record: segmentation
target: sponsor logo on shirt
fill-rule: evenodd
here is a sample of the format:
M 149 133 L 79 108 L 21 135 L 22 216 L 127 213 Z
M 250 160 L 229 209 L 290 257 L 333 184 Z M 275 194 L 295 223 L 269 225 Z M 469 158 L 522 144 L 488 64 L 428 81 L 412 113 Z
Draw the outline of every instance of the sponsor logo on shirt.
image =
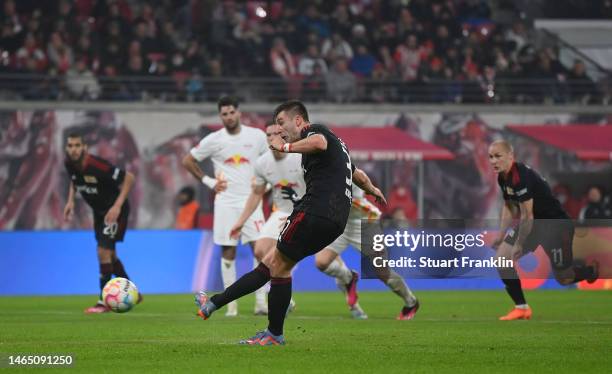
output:
M 85 175 L 84 176 L 84 181 L 87 183 L 97 184 L 97 178 L 95 176 Z
M 93 187 L 84 185 L 80 186 L 76 186 L 77 192 L 88 194 L 98 194 L 98 192 L 97 187 Z
M 283 187 L 288 187 L 293 188 L 298 187 L 298 183 L 290 182 L 289 181 L 285 179 L 282 179 L 273 186 L 275 189 L 279 189 Z
M 517 196 L 521 196 L 525 194 L 526 192 L 527 194 L 527 188 L 524 188 L 516 192 Z
M 508 187 L 506 187 L 506 193 L 509 195 L 514 195 L 514 190 L 512 188 Z
M 249 159 L 239 154 L 235 154 L 224 161 L 225 164 L 229 164 L 231 165 L 238 166 L 242 164 L 248 164 L 250 163 Z

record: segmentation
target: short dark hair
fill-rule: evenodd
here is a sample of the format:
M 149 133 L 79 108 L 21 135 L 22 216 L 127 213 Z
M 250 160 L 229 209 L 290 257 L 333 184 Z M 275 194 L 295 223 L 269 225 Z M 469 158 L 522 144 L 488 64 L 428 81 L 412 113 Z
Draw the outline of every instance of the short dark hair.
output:
M 184 194 L 187 196 L 188 200 L 189 201 L 193 200 L 195 196 L 195 190 L 193 187 L 189 186 L 184 186 L 179 192 L 179 194 Z
M 84 138 L 84 137 L 80 132 L 72 131 L 67 134 L 66 139 L 72 138 L 73 139 L 79 138 L 83 144 L 85 143 Z
M 307 110 L 305 106 L 301 101 L 297 100 L 290 100 L 281 104 L 275 109 L 273 117 L 274 122 L 276 122 L 276 118 L 280 112 L 285 111 L 292 119 L 296 115 L 300 115 L 305 121 L 309 122 L 308 114 Z
M 265 124 L 264 128 L 267 128 L 276 124 L 274 120 L 270 121 L 267 121 Z
M 234 108 L 238 109 L 239 107 L 239 102 L 237 98 L 230 96 L 224 96 L 219 99 L 217 104 L 218 106 L 218 111 L 220 111 L 223 106 L 234 106 Z

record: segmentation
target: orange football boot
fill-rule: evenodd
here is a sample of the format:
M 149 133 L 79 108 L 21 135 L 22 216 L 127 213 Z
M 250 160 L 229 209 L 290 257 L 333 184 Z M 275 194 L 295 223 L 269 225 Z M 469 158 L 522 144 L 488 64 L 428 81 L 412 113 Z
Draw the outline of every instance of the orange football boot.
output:
M 515 308 L 509 312 L 509 313 L 504 316 L 503 316 L 498 319 L 504 321 L 511 320 L 518 320 L 523 319 L 527 320 L 531 319 L 532 314 L 532 310 L 529 307 L 525 309 L 517 308 Z

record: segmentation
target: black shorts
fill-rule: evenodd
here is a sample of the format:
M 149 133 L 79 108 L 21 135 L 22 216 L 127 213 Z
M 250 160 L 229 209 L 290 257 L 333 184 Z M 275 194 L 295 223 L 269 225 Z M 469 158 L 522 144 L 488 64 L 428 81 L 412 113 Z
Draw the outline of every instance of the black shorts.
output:
M 107 212 L 99 213 L 94 211 L 94 225 L 95 237 L 99 247 L 110 249 L 115 249 L 115 244 L 118 242 L 122 242 L 127 228 L 129 213 L 129 205 L 124 205 L 118 218 L 116 223 L 109 225 L 105 225 L 104 218 Z
M 327 218 L 311 215 L 304 212 L 294 212 L 288 218 L 279 236 L 277 246 L 278 250 L 284 255 L 294 261 L 297 262 L 308 256 L 313 255 L 320 251 L 329 245 L 344 232 L 344 228 Z
M 548 256 L 554 270 L 564 270 L 571 266 L 573 262 L 573 254 L 572 250 L 574 231 L 574 226 L 571 220 L 567 219 L 543 219 L 541 220 L 535 219 L 531 232 L 527 237 L 523 246 L 523 252 L 526 253 L 534 251 L 541 245 Z M 508 231 L 504 240 L 507 244 L 514 245 L 518 235 L 518 227 L 514 227 Z

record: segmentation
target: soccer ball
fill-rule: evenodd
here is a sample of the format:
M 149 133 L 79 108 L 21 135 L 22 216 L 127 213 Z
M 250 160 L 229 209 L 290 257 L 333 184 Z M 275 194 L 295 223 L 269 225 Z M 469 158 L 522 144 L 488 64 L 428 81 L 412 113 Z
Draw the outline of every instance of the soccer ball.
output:
M 120 313 L 129 312 L 138 301 L 138 290 L 135 284 L 126 278 L 116 277 L 107 282 L 103 289 L 102 298 L 104 304 L 114 312 Z

